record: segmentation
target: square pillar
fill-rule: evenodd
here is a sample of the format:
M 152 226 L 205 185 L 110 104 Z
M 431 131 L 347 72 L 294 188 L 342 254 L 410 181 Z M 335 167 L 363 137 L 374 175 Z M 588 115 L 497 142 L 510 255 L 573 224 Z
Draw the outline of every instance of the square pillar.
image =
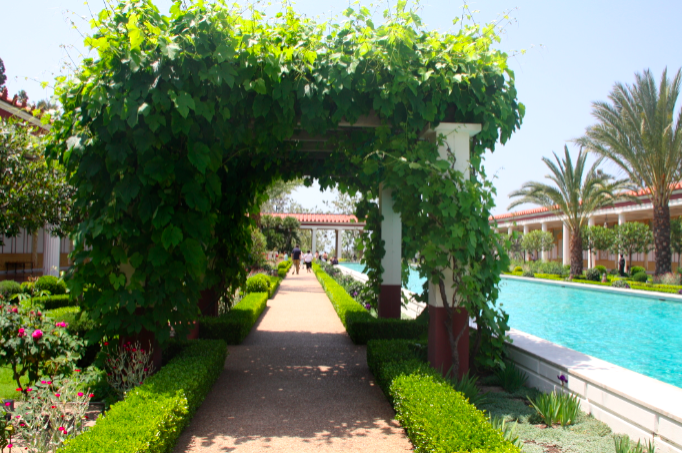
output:
M 563 265 L 570 265 L 571 261 L 570 260 L 570 247 L 569 240 L 570 234 L 568 226 L 564 222 L 563 227 L 563 234 L 562 241 L 563 249 L 562 247 L 563 255 Z
M 428 293 L 429 326 L 428 343 L 428 358 L 431 366 L 445 374 L 449 372 L 453 364 L 451 347 L 446 327 L 448 320 L 447 309 L 442 300 L 439 287 L 429 280 Z M 440 158 L 446 161 L 448 150 L 455 155 L 454 169 L 458 170 L 463 173 L 465 178 L 469 177 L 470 157 L 470 141 L 472 137 L 481 131 L 481 124 L 447 123 L 442 123 L 433 130 L 436 137 L 442 133 L 445 137 L 445 143 L 439 149 Z M 456 308 L 452 321 L 455 333 L 464 331 L 460 338 L 457 348 L 459 360 L 459 378 L 469 371 L 469 315 L 464 308 Z M 453 294 L 453 279 L 452 270 L 444 268 L 444 281 L 446 297 L 451 301 Z M 511 225 L 507 231 L 511 232 Z
M 58 277 L 60 270 L 60 238 L 51 235 L 49 226 L 44 227 L 43 256 L 43 275 L 50 275 Z
M 548 230 L 548 226 L 546 222 L 542 222 L 541 224 L 541 228 L 543 232 L 547 232 Z M 547 261 L 547 251 L 543 250 L 541 252 L 541 257 L 542 261 Z
M 317 228 L 312 228 L 311 231 L 312 236 L 311 243 L 313 257 L 317 250 L 316 247 L 316 240 Z
M 394 203 L 392 195 L 392 189 L 382 186 L 380 188 L 379 204 L 382 217 L 381 226 L 381 238 L 384 243 L 385 254 L 381 261 L 381 265 L 383 269 L 379 298 L 378 316 L 382 318 L 400 318 L 401 314 L 401 266 L 402 226 L 400 214 L 393 210 Z
M 588 269 L 594 268 L 596 265 L 595 260 L 596 256 L 589 249 L 588 252 Z M 588 227 L 595 226 L 595 220 L 593 216 L 590 216 L 588 220 Z

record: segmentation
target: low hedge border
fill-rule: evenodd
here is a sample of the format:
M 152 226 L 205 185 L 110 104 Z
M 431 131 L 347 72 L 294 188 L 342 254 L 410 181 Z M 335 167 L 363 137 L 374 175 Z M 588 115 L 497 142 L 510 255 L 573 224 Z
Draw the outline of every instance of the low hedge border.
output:
M 34 305 L 38 304 L 42 306 L 47 310 L 65 307 L 70 306 L 78 306 L 79 302 L 77 299 L 71 298 L 71 296 L 67 294 L 63 295 L 54 295 L 39 297 L 35 297 L 30 299 L 28 303 Z
M 678 287 L 674 285 L 661 285 L 657 284 L 653 285 L 649 285 L 636 282 L 623 278 L 627 282 L 631 289 L 654 292 L 673 294 L 678 294 L 682 286 Z M 612 282 L 599 282 L 574 278 L 569 282 L 584 284 L 601 286 L 612 287 Z M 548 274 L 534 274 L 536 278 L 551 280 L 555 280 L 566 281 L 566 279 L 559 276 Z M 503 272 L 503 274 L 521 277 L 523 276 L 521 272 Z
M 204 317 L 200 318 L 199 338 L 208 339 L 219 339 L 224 341 L 230 345 L 236 345 L 241 344 L 257 321 L 266 306 L 269 295 L 268 293 L 249 293 L 235 306 L 228 312 L 221 316 L 217 317 Z
M 415 339 L 428 335 L 428 324 L 420 320 L 412 320 L 375 318 L 346 292 L 344 288 L 325 272 L 321 268 L 317 263 L 313 263 L 313 269 L 316 276 L 330 300 L 352 341 L 356 344 L 364 344 L 373 339 Z
M 514 453 L 519 453 L 520 449 L 505 440 L 503 434 L 489 423 L 485 414 L 474 406 L 460 393 L 455 391 L 440 375 L 436 370 L 420 360 L 418 350 L 422 347 L 413 341 L 401 340 L 373 340 L 368 342 L 367 351 L 368 364 L 375 376 L 377 383 L 387 395 L 396 412 L 396 418 L 402 425 L 418 453 L 437 452 Z
M 91 428 L 67 443 L 59 452 L 64 453 L 135 453 L 139 452 L 164 453 L 171 451 L 183 429 L 187 426 L 192 417 L 223 370 L 227 351 L 226 344 L 222 341 L 204 340 L 195 340 L 190 343 L 171 361 L 142 385 L 130 391 L 124 400 L 111 406 L 110 410 Z
M 270 281 L 270 288 L 268 293 L 270 298 L 271 300 L 274 296 L 283 278 L 282 278 L 275 276 L 271 276 L 269 277 Z

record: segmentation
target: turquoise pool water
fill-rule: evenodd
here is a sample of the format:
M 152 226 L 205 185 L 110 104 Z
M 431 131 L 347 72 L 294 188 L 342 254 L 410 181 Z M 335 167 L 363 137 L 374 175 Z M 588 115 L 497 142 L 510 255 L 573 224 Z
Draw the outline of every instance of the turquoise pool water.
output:
M 568 288 L 559 286 L 504 278 L 501 284 L 499 303 L 509 315 L 510 326 L 519 330 L 682 388 L 682 303 L 583 289 Z M 424 279 L 420 279 L 416 271 L 412 271 L 407 289 L 420 293 Z M 364 268 L 362 264 L 342 263 L 346 267 L 362 272 Z
M 421 278 L 418 272 L 413 269 L 410 269 L 409 281 L 405 289 L 406 289 L 415 293 L 421 293 L 423 289 L 423 284 L 426 280 L 426 278 Z M 359 263 L 345 263 L 345 262 L 338 265 L 343 266 L 355 271 L 363 273 L 364 269 L 364 265 Z
M 499 301 L 510 317 L 509 322 L 511 327 L 536 336 L 682 388 L 682 303 L 588 290 L 576 289 L 538 283 L 506 279 L 502 281 Z

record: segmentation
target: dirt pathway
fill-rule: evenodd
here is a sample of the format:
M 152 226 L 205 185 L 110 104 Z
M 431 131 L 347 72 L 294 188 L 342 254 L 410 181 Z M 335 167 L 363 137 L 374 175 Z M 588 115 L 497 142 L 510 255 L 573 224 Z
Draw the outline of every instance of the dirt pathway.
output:
M 313 274 L 303 273 L 299 275 L 289 275 L 282 283 L 275 298 L 269 301 L 264 314 L 241 346 L 231 346 L 225 369 L 176 446 L 174 452 L 385 452 L 398 453 L 412 450 L 412 446 L 395 420 L 393 411 L 380 389 L 375 385 L 366 363 L 365 348 L 353 345 L 325 294 Z

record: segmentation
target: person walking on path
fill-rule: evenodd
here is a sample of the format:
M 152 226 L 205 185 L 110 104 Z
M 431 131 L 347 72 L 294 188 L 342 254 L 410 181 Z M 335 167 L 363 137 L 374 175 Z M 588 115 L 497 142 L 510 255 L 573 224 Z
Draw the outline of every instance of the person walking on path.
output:
M 297 244 L 293 250 L 292 253 L 292 257 L 296 275 L 297 274 L 299 274 L 300 260 L 302 251 L 301 250 L 299 245 Z M 292 276 L 294 273 L 294 271 L 292 271 Z
M 308 250 L 308 251 L 304 256 L 304 260 L 307 272 L 307 274 L 311 272 L 313 256 L 310 250 Z

